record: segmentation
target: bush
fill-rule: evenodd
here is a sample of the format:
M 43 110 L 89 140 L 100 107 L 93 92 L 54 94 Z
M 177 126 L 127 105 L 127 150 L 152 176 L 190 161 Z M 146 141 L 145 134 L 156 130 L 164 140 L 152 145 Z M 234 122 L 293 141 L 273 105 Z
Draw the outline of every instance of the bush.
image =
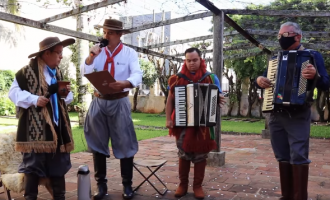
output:
M 16 113 L 16 108 L 13 102 L 8 98 L 7 93 L 1 93 L 0 96 L 0 116 L 7 115 L 15 115 Z
M 5 92 L 9 91 L 9 89 L 11 85 L 14 80 L 15 76 L 15 72 L 14 72 L 10 70 L 0 70 L 0 92 Z
M 12 115 L 16 113 L 16 108 L 14 104 L 8 97 L 8 92 L 14 80 L 15 76 L 15 72 L 10 70 L 0 70 L 0 116 L 7 115 Z

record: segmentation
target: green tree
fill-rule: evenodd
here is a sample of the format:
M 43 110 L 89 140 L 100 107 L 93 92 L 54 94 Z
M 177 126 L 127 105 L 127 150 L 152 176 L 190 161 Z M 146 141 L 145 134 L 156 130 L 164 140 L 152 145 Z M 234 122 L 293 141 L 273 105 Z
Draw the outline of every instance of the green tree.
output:
M 22 27 L 16 23 L 15 26 L 16 31 L 13 31 L 7 28 L 2 24 L 0 22 L 0 40 L 4 41 L 12 47 L 16 47 L 17 45 L 17 43 L 18 37 L 21 32 Z M 15 15 L 20 15 L 20 3 L 17 1 L 19 0 L 0 0 L 0 11 Z
M 15 77 L 15 73 L 13 71 L 9 70 L 0 70 L 0 116 L 3 115 L 10 115 L 15 114 L 15 106 L 13 102 L 8 98 L 8 92 Z
M 273 30 L 278 31 L 281 24 L 290 21 L 298 23 L 301 27 L 303 31 L 329 31 L 330 20 L 327 18 L 303 17 L 276 17 L 252 15 L 229 15 L 233 20 L 245 29 L 254 29 Z M 249 109 L 255 101 L 252 100 L 258 100 L 255 96 L 256 89 L 253 83 L 254 79 L 266 69 L 269 57 L 262 55 L 257 55 L 257 56 L 240 59 L 230 60 L 225 60 L 225 67 L 230 68 L 234 70 L 238 80 L 242 80 L 246 77 L 250 77 L 249 92 Z M 325 0 L 276 0 L 268 5 L 249 5 L 246 9 L 261 10 L 291 10 L 310 11 L 329 10 L 330 6 L 329 1 Z M 241 54 L 243 55 L 249 52 L 260 52 L 259 48 L 249 48 L 248 50 L 244 49 L 228 51 L 225 52 L 225 55 Z M 322 43 L 327 42 L 328 38 L 313 37 L 303 37 L 302 43 Z M 232 40 L 231 45 L 246 42 L 245 38 L 240 35 L 234 36 L 227 36 L 226 40 Z M 253 37 L 262 42 L 265 41 L 277 41 L 276 35 L 272 36 L 268 36 L 254 35 Z M 330 59 L 326 56 L 324 56 L 327 69 L 330 72 Z M 233 85 L 229 87 L 232 88 L 232 97 L 241 92 L 234 90 L 235 86 Z M 329 50 L 315 49 L 322 53 L 322 54 L 329 53 Z M 275 52 L 280 48 L 279 47 L 266 47 Z M 231 101 L 240 101 L 240 97 L 239 95 L 234 98 L 231 98 Z M 318 95 L 318 98 L 324 98 L 328 95 Z M 234 30 L 227 25 L 225 30 Z M 237 83 L 231 82 L 238 88 L 239 81 Z M 319 113 L 324 104 L 320 104 L 319 109 Z
M 175 63 L 170 60 L 168 60 L 168 65 L 166 65 L 166 60 L 161 58 L 156 58 L 153 56 L 148 56 L 148 59 L 152 62 L 155 67 L 157 74 L 157 78 L 161 89 L 165 96 L 165 100 L 164 102 L 166 106 L 166 103 L 169 91 L 168 88 L 168 80 L 171 75 L 176 74 L 180 71 L 181 65 L 181 63 Z
M 8 92 L 10 87 L 13 82 L 15 77 L 15 73 L 13 71 L 9 70 L 0 70 L 0 91 L 3 92 Z
M 146 61 L 146 60 L 141 59 L 139 60 L 141 69 L 143 73 L 142 79 L 142 83 L 149 87 L 153 87 L 153 85 L 155 82 L 157 78 L 157 75 L 155 67 L 150 61 Z M 136 111 L 137 103 L 137 99 L 139 91 L 139 87 L 138 85 L 135 89 L 133 100 L 133 109 L 134 113 Z

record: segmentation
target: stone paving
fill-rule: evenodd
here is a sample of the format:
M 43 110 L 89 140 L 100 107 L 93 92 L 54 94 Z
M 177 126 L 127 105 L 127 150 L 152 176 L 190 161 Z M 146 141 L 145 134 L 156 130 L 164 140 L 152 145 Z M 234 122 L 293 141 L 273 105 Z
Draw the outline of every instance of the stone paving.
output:
M 221 167 L 207 167 L 203 187 L 206 193 L 206 200 L 241 200 L 264 199 L 272 200 L 277 199 L 280 195 L 278 166 L 272 152 L 269 139 L 261 139 L 260 135 L 245 136 L 233 135 L 222 135 L 222 150 L 226 152 L 226 164 Z M 145 183 L 136 193 L 135 200 L 147 200 L 156 199 L 171 200 L 175 199 L 174 192 L 177 187 L 178 181 L 178 163 L 176 146 L 172 137 L 160 137 L 139 142 L 140 150 L 134 159 L 166 159 L 168 162 L 158 171 L 158 175 L 166 184 L 169 191 L 163 196 L 159 196 L 149 184 Z M 310 157 L 313 162 L 310 165 L 309 188 L 309 199 L 316 200 L 330 200 L 330 156 L 330 140 L 310 139 Z M 83 164 L 87 164 L 91 171 L 92 193 L 96 188 L 96 183 L 93 178 L 93 168 L 92 157 L 90 153 L 76 153 L 71 156 L 73 164 L 72 168 L 66 176 L 66 186 L 67 190 L 66 199 L 71 200 L 77 199 L 77 167 Z M 121 199 L 121 189 L 122 189 L 119 166 L 119 161 L 111 157 L 108 161 L 108 193 L 110 194 L 103 199 L 110 200 L 114 200 Z M 133 186 L 137 186 L 143 179 L 139 173 L 134 170 L 134 175 Z M 49 194 L 40 186 L 39 199 L 50 199 Z M 192 188 L 190 185 L 188 195 L 184 196 L 182 200 L 194 199 Z M 154 178 L 152 181 L 157 188 L 163 189 L 164 187 Z M 23 200 L 22 194 L 13 194 L 11 198 Z M 192 183 L 193 177 L 193 164 L 190 173 L 190 184 Z M 150 173 L 147 169 L 140 167 L 139 169 L 146 174 Z M 4 194 L 0 194 L 0 200 L 4 200 Z

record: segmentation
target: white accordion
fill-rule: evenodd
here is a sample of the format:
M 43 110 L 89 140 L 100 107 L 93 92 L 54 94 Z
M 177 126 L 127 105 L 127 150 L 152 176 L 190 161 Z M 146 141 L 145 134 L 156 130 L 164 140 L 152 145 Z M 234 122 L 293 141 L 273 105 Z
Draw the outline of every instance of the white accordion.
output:
M 186 127 L 199 126 L 207 126 L 205 127 L 215 126 L 217 121 L 217 107 L 219 95 L 219 89 L 215 84 L 195 83 L 193 84 L 189 84 L 185 86 L 175 86 L 174 90 L 175 102 L 175 126 L 182 126 Z

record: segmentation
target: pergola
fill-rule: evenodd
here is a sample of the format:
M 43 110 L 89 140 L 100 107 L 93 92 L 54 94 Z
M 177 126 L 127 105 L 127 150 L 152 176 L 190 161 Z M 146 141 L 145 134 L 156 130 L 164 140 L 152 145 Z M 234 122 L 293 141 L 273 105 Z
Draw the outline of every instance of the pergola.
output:
M 141 47 L 134 46 L 129 44 L 125 44 L 138 52 L 162 58 L 179 62 L 183 62 L 182 58 L 183 54 L 179 53 L 175 55 L 169 55 L 150 50 L 157 48 L 176 45 L 191 42 L 213 39 L 213 49 L 204 51 L 206 53 L 213 53 L 213 72 L 221 79 L 222 76 L 224 59 L 232 59 L 243 58 L 263 54 L 274 54 L 268 47 L 278 47 L 277 43 L 270 41 L 258 41 L 251 35 L 261 35 L 268 36 L 277 34 L 277 31 L 269 30 L 260 30 L 244 29 L 229 17 L 228 18 L 227 14 L 248 15 L 269 16 L 280 17 L 316 17 L 321 18 L 330 17 L 330 11 L 309 11 L 287 10 L 248 10 L 226 9 L 218 9 L 213 3 L 208 0 L 195 0 L 210 11 L 167 20 L 163 21 L 150 23 L 131 28 L 130 31 L 134 32 L 183 22 L 213 16 L 213 34 L 193 38 L 189 38 L 182 40 L 172 41 Z M 104 7 L 125 1 L 126 0 L 107 0 L 81 7 L 61 14 L 37 21 L 2 12 L 0 12 L 0 20 L 31 27 L 43 30 L 61 34 L 81 39 L 93 42 L 98 42 L 97 36 L 48 24 L 48 23 L 75 15 L 90 11 L 99 8 Z M 217 151 L 213 153 L 216 161 L 215 165 L 224 165 L 224 153 L 221 150 L 220 117 L 216 127 L 216 139 L 218 146 Z M 236 44 L 225 47 L 223 42 L 225 36 L 235 35 L 239 34 L 244 37 L 248 42 Z M 317 37 L 330 38 L 330 32 L 309 32 L 305 31 L 303 36 L 312 37 Z M 307 44 L 303 45 L 308 48 L 330 50 L 330 43 Z M 246 53 L 237 54 L 228 56 L 223 56 L 224 52 L 232 50 L 247 50 Z M 224 32 L 225 23 L 232 27 L 236 31 Z M 259 51 L 248 51 L 256 47 L 260 48 Z

